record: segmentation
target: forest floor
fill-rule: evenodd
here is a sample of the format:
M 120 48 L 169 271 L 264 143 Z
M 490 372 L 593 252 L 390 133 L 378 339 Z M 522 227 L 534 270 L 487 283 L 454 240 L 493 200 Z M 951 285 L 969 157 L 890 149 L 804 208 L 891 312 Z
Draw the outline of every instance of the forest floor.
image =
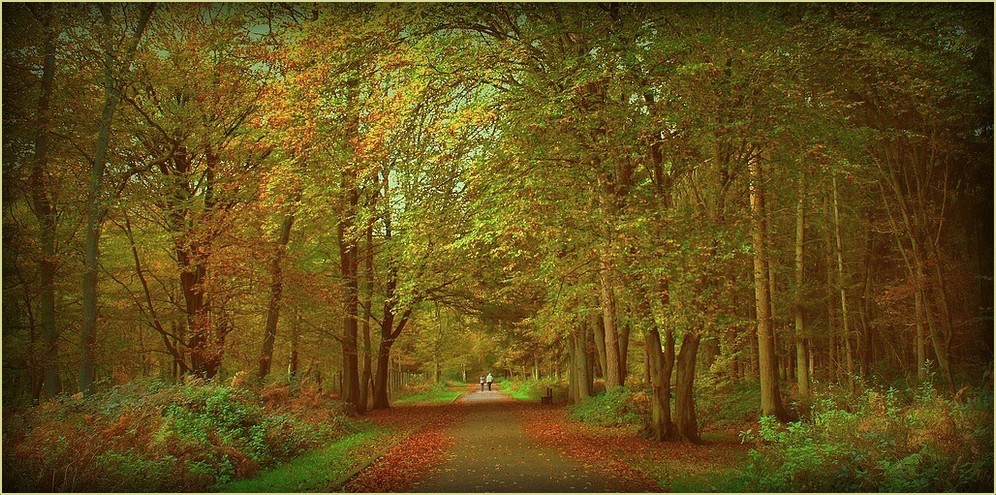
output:
M 449 405 L 399 407 L 372 416 L 373 421 L 383 427 L 401 423 L 423 425 L 389 448 L 380 458 L 351 478 L 344 487 L 345 491 L 362 492 L 656 492 L 677 489 L 684 491 L 708 491 L 723 487 L 723 480 L 729 478 L 746 459 L 746 449 L 731 435 L 707 437 L 706 444 L 697 446 L 662 444 L 641 439 L 635 432 L 619 429 L 592 427 L 569 421 L 565 408 L 515 400 L 499 391 L 485 392 L 474 390 Z

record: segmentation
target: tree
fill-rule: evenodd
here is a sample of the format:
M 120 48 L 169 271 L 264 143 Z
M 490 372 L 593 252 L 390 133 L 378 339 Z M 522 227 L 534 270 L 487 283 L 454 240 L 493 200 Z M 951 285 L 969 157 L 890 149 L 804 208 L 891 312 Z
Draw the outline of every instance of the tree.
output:
M 37 115 L 38 119 L 34 147 L 34 157 L 31 177 L 34 212 L 38 220 L 41 254 L 39 262 L 40 318 L 45 344 L 43 368 L 44 392 L 51 398 L 60 392 L 58 345 L 59 332 L 56 325 L 55 278 L 57 273 L 56 256 L 56 217 L 49 168 L 49 149 L 52 94 L 56 70 L 56 41 L 59 34 L 54 6 L 47 5 L 32 10 L 41 23 L 44 40 L 42 76 Z
M 778 380 L 774 329 L 772 325 L 771 306 L 771 297 L 767 251 L 767 214 L 764 202 L 764 178 L 759 156 L 754 156 L 750 161 L 751 189 L 750 199 L 752 218 L 752 237 L 754 252 L 754 279 L 756 303 L 759 370 L 761 389 L 761 404 L 762 414 L 775 416 L 780 420 L 787 420 L 787 414 L 781 399 Z
M 95 378 L 95 346 L 97 327 L 97 282 L 100 232 L 106 209 L 103 198 L 104 174 L 106 168 L 112 121 L 121 96 L 122 87 L 121 72 L 127 72 L 155 6 L 151 3 L 142 6 L 137 26 L 120 55 L 110 40 L 105 41 L 103 85 L 104 100 L 92 162 L 87 200 L 85 259 L 85 268 L 82 287 L 83 316 L 82 335 L 80 342 L 81 356 L 79 379 L 80 389 L 89 394 L 93 392 L 93 382 Z M 110 30 L 114 29 L 111 6 L 100 6 L 104 26 Z

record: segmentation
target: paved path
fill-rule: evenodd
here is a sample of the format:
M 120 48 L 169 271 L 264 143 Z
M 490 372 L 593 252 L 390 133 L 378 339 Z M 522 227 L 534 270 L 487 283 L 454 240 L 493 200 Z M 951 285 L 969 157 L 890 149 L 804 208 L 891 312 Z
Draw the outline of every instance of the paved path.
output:
M 510 410 L 511 399 L 497 391 L 476 391 L 461 398 L 462 407 L 468 408 L 462 418 L 447 432 L 455 438 L 455 443 L 444 462 L 427 475 L 421 482 L 413 484 L 412 490 L 418 492 L 471 493 L 476 492 L 622 492 L 621 482 L 593 472 L 586 472 L 582 465 L 561 455 L 555 448 L 538 446 L 524 433 L 519 416 Z

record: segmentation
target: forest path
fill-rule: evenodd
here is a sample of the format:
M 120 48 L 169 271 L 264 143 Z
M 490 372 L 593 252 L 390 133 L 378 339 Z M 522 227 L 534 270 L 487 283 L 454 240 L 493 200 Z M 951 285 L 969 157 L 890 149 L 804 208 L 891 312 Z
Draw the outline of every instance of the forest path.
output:
M 446 452 L 445 459 L 420 480 L 412 483 L 412 491 L 462 493 L 485 492 L 623 492 L 623 481 L 585 468 L 581 463 L 563 456 L 556 448 L 539 445 L 527 436 L 516 408 L 532 406 L 517 402 L 498 391 L 475 391 L 464 396 L 450 407 L 461 408 L 460 417 L 445 432 L 454 439 L 452 447 Z

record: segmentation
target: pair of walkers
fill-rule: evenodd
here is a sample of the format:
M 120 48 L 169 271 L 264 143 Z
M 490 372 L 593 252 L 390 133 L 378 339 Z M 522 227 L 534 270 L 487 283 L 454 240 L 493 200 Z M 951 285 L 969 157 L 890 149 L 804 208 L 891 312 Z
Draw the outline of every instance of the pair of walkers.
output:
M 485 387 L 485 384 L 487 384 L 487 390 L 490 391 L 492 390 L 493 377 L 491 373 L 488 373 L 486 377 L 484 376 L 480 376 L 480 383 L 481 391 L 484 391 Z

